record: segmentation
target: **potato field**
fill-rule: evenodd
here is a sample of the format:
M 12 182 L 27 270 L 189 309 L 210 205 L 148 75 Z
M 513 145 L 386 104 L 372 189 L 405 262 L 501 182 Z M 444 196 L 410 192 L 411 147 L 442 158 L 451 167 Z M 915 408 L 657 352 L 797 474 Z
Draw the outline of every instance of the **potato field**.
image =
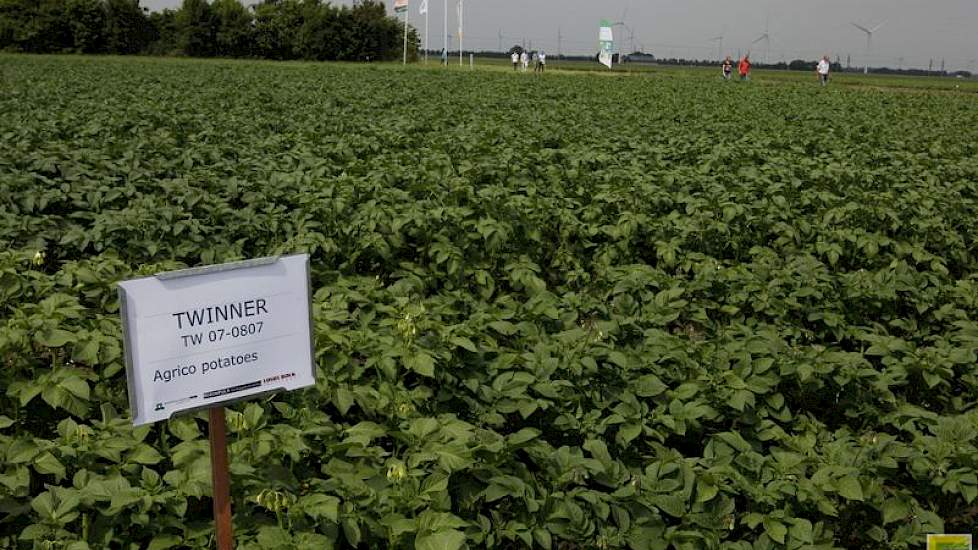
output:
M 710 76 L 545 74 L 393 66 L 0 55 L 0 549 L 202 549 L 214 546 L 206 412 L 133 429 L 129 414 L 116 282 L 142 275 L 254 257 L 307 252 L 311 257 L 317 387 L 233 405 L 228 414 L 235 538 L 238 549 L 464 549 L 627 550 L 917 549 L 929 533 L 978 533 L 978 94 L 816 85 L 813 79 L 724 83 Z

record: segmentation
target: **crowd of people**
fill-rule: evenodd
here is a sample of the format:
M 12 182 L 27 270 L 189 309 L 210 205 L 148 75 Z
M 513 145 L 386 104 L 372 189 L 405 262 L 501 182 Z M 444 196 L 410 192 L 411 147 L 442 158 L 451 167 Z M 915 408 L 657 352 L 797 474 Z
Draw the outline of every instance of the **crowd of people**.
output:
M 546 67 L 546 53 L 542 51 L 529 52 L 525 50 L 515 50 L 510 53 L 514 71 L 527 72 L 532 63 L 534 72 L 544 72 Z M 828 56 L 823 56 L 821 60 L 816 64 L 815 71 L 821 86 L 828 86 L 831 64 Z M 736 64 L 736 69 L 740 80 L 745 82 L 750 80 L 752 65 L 749 54 L 742 57 Z M 733 79 L 734 63 L 732 57 L 728 55 L 721 64 L 722 80 L 729 81 Z
M 829 76 L 831 68 L 831 64 L 827 55 L 816 64 L 815 71 L 821 86 L 827 86 L 829 81 Z M 749 81 L 752 67 L 749 54 L 739 60 L 737 67 L 738 73 L 741 81 Z M 727 56 L 721 65 L 722 78 L 727 81 L 732 79 L 734 65 L 731 56 Z
M 527 72 L 532 62 L 534 72 L 544 72 L 546 67 L 546 53 L 543 51 L 534 52 L 530 53 L 525 50 L 519 51 L 514 50 L 511 54 L 511 59 L 514 71 L 519 71 L 521 68 L 523 72 Z
M 738 63 L 737 67 L 741 82 L 750 80 L 750 73 L 752 67 L 749 54 L 743 57 Z M 723 79 L 728 81 L 732 79 L 733 67 L 733 62 L 731 56 L 727 56 L 721 65 L 722 75 Z

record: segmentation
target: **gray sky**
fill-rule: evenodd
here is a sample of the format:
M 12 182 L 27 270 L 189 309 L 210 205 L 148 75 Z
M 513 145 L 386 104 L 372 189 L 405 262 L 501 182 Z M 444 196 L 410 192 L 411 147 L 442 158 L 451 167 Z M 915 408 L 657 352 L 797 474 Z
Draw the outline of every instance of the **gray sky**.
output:
M 902 65 L 926 68 L 933 58 L 935 70 L 945 57 L 948 69 L 978 69 L 978 0 L 708 0 L 466 0 L 465 5 L 465 49 L 498 49 L 500 32 L 504 48 L 524 41 L 555 55 L 558 48 L 558 29 L 562 37 L 561 50 L 565 53 L 596 53 L 598 24 L 601 19 L 624 20 L 634 33 L 636 46 L 661 57 L 716 58 L 719 44 L 709 40 L 723 34 L 724 53 L 733 55 L 751 48 L 754 59 L 764 61 L 765 49 L 763 41 L 751 46 L 751 42 L 763 34 L 767 23 L 770 36 L 770 60 L 813 59 L 827 53 L 843 62 L 851 55 L 853 65 L 862 65 L 867 58 L 866 35 L 851 25 L 853 21 L 868 27 L 887 22 L 874 36 L 870 58 L 873 65 Z M 430 48 L 441 48 L 444 0 L 430 0 Z M 142 4 L 154 10 L 179 6 L 181 0 L 142 0 Z M 411 22 L 424 33 L 424 19 L 416 12 L 421 0 L 411 0 Z M 448 0 L 450 34 L 457 30 L 455 0 Z M 614 37 L 627 49 L 630 45 L 629 32 L 617 26 Z M 352 4 L 352 0 L 334 0 L 333 4 Z M 394 0 L 385 0 L 390 9 Z M 258 0 L 243 0 L 246 5 Z

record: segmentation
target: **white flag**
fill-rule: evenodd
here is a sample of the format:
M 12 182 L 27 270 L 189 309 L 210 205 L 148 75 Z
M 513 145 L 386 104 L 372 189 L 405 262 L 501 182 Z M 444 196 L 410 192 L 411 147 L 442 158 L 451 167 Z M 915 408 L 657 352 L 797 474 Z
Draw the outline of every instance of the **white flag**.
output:
M 611 69 L 613 61 L 614 40 L 611 23 L 606 20 L 602 20 L 600 25 L 599 36 L 599 62 Z
M 420 14 L 426 14 L 428 10 L 428 0 L 421 0 L 419 11 Z

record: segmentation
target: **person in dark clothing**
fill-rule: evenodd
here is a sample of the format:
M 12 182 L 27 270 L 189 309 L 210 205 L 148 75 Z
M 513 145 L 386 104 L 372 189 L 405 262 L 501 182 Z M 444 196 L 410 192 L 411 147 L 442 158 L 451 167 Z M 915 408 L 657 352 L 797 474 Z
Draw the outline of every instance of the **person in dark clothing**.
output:
M 722 73 L 723 79 L 729 81 L 732 75 L 733 65 L 731 57 L 728 55 L 722 64 Z

